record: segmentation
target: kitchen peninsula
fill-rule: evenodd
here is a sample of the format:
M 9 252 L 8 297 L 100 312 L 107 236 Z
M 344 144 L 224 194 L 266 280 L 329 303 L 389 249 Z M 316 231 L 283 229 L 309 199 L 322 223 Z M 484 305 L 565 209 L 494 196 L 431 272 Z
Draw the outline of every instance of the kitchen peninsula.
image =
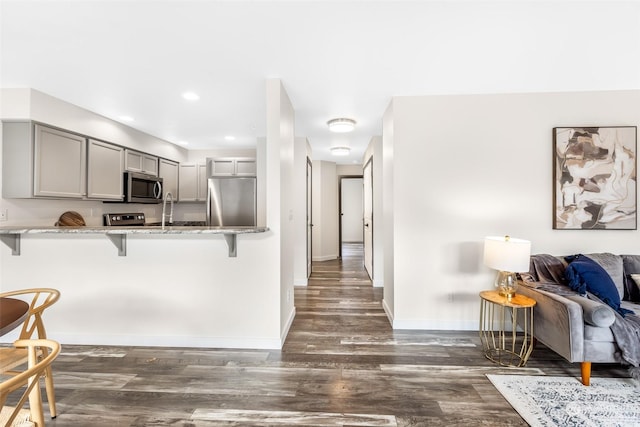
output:
M 9 227 L 0 227 L 0 240 L 12 250 L 12 255 L 20 255 L 21 249 L 21 235 L 26 234 L 42 234 L 47 233 L 62 234 L 103 234 L 111 240 L 117 248 L 119 256 L 126 256 L 126 248 L 127 236 L 131 234 L 161 235 L 172 234 L 190 234 L 223 235 L 228 245 L 228 257 L 237 257 L 237 234 L 262 233 L 268 231 L 268 227 L 209 227 L 187 226 L 169 226 L 120 227 L 116 228 L 110 227 L 21 227 L 17 226 Z
M 46 315 L 47 335 L 64 344 L 280 349 L 295 315 L 293 290 L 294 224 L 299 224 L 304 237 L 304 215 L 292 213 L 291 187 L 290 158 L 282 159 L 281 152 L 293 153 L 293 138 L 283 138 L 281 122 L 293 123 L 291 112 L 285 119 L 281 110 L 292 111 L 279 81 L 268 81 L 267 109 L 270 113 L 267 122 L 266 137 L 256 140 L 258 190 L 257 227 L 222 228 L 201 226 L 142 226 L 102 227 L 103 216 L 116 206 L 85 195 L 67 197 L 22 193 L 0 199 L 7 224 L 0 230 L 0 287 L 2 291 L 38 287 L 50 287 L 60 290 L 60 300 Z M 190 153 L 184 149 L 32 89 L 2 89 L 3 120 L 29 121 L 87 136 L 182 165 L 200 164 L 204 158 L 218 156 L 246 157 L 247 153 Z M 178 195 L 174 218 L 181 221 L 203 221 L 203 201 L 182 201 Z M 87 226 L 80 228 L 51 227 L 62 211 L 78 211 L 85 218 Z M 118 208 L 144 213 L 150 223 L 162 219 L 160 205 L 131 204 Z M 3 155 L 2 184 L 12 186 L 21 175 Z M 4 344 L 17 338 L 10 333 L 1 338 Z M 2 146 L 6 148 L 9 135 L 3 131 Z

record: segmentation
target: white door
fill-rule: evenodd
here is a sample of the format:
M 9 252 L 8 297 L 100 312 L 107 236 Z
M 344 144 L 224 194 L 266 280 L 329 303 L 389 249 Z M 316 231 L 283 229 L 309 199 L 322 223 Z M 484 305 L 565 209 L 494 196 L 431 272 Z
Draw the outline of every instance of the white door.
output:
M 363 174 L 363 212 L 364 210 L 363 219 L 364 261 L 365 268 L 370 278 L 373 280 L 373 170 L 372 168 L 373 158 L 371 158 L 364 167 Z
M 312 269 L 312 229 L 313 225 L 312 220 L 312 164 L 311 160 L 307 157 L 306 180 L 306 214 L 307 236 L 307 278 L 311 275 Z
M 341 182 L 341 243 L 363 243 L 363 178 L 359 177 L 342 177 Z

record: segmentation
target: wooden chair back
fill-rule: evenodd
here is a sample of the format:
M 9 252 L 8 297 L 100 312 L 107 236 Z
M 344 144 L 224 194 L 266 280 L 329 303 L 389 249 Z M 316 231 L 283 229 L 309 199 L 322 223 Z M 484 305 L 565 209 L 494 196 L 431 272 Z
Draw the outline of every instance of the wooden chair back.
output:
M 0 383 L 0 419 L 4 426 L 11 426 L 20 413 L 28 398 L 31 417 L 31 421 L 38 427 L 44 426 L 44 418 L 39 384 L 39 380 L 45 373 L 60 352 L 60 345 L 57 341 L 43 339 L 31 340 L 17 340 L 14 344 L 14 348 L 26 348 L 28 361 L 27 369 L 5 380 Z M 25 386 L 27 386 L 15 407 L 5 407 L 5 403 L 9 394 Z M 0 351 L 0 357 L 5 350 L 13 350 L 11 347 Z M 47 353 L 45 358 L 38 357 L 42 353 Z
M 31 288 L 0 293 L 0 297 L 29 297 L 31 300 L 27 317 L 21 327 L 19 340 L 36 339 L 47 339 L 46 331 L 42 316 L 45 310 L 56 302 L 60 296 L 60 291 L 50 288 Z M 24 348 L 14 348 L 3 349 L 3 359 L 0 364 L 0 373 L 8 375 L 18 375 L 21 371 L 12 370 L 28 362 L 28 353 Z M 45 382 L 48 405 L 50 414 L 53 419 L 57 416 L 57 411 L 55 397 L 55 392 L 51 367 L 47 366 L 45 369 Z M 39 348 L 39 353 L 38 358 L 48 358 L 48 347 L 44 346 Z
M 0 293 L 0 297 L 10 297 L 32 295 L 28 315 L 23 324 L 20 332 L 19 339 L 46 339 L 46 330 L 42 319 L 42 315 L 44 311 L 58 300 L 60 296 L 60 291 L 50 288 L 30 288 Z

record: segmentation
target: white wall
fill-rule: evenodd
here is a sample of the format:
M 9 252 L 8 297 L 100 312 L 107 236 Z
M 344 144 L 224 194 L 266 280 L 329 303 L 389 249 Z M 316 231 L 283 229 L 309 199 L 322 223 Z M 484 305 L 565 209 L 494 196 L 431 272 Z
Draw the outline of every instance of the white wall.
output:
M 312 233 L 313 255 L 313 261 L 324 261 L 338 258 L 338 206 L 337 185 L 336 164 L 332 162 L 322 161 L 313 161 L 313 195 L 312 199 L 313 207 L 313 223 L 314 225 Z
M 385 115 L 383 131 L 384 171 L 385 257 L 385 301 L 392 299 L 393 328 L 446 329 L 477 329 L 479 309 L 478 292 L 492 287 L 494 273 L 482 265 L 482 240 L 487 235 L 508 235 L 532 240 L 532 253 L 570 254 L 584 252 L 640 253 L 638 242 L 640 231 L 572 231 L 552 229 L 552 128 L 559 126 L 638 126 L 640 122 L 640 91 L 593 92 L 405 97 L 395 97 Z M 388 199 L 393 201 L 393 213 L 386 208 Z M 389 289 L 387 280 L 393 280 Z
M 294 169 L 295 115 L 293 107 L 284 87 L 279 79 L 267 79 L 267 133 L 266 144 L 267 188 L 267 224 L 280 237 L 276 247 L 271 249 L 278 253 L 279 281 L 280 299 L 279 304 L 281 337 L 283 342 L 295 315 L 294 299 L 293 294 L 295 229 L 294 224 L 294 207 L 293 185 Z
M 374 287 L 382 287 L 384 282 L 384 255 L 383 222 L 383 213 L 382 209 L 383 191 L 382 158 L 382 137 L 375 135 L 371 140 L 365 152 L 363 163 L 363 168 L 369 160 L 372 160 L 373 174 L 373 275 L 372 279 Z
M 256 158 L 256 148 L 223 148 L 221 149 L 197 150 L 189 150 L 187 154 L 187 162 L 194 163 L 205 162 L 207 158 L 222 157 L 245 157 Z
M 306 182 L 307 158 L 311 158 L 311 147 L 307 138 L 299 137 L 295 138 L 294 156 L 293 187 L 294 195 L 293 199 L 294 207 L 295 240 L 294 257 L 294 286 L 307 286 L 307 222 L 306 218 L 307 212 L 306 193 L 307 189 Z
M 362 165 L 350 165 L 336 164 L 336 172 L 337 176 L 345 176 L 349 175 L 354 176 L 361 176 L 363 172 L 363 168 Z
M 395 228 L 394 215 L 394 123 L 394 110 L 395 98 L 393 98 L 383 116 L 382 156 L 382 224 L 384 252 L 383 269 L 384 274 L 383 307 L 392 324 L 395 325 L 394 321 L 395 313 L 395 295 L 394 256 L 395 252 L 394 239 Z M 399 167 L 406 167 L 405 164 L 400 164 Z M 420 175 L 420 168 L 415 173 Z

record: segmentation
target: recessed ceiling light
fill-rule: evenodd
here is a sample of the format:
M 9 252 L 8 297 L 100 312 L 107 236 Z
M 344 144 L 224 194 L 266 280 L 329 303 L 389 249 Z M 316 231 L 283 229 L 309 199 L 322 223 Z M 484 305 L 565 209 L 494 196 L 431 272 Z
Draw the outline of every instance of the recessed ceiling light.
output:
M 349 155 L 350 151 L 350 148 L 348 147 L 332 147 L 330 150 L 332 155 L 337 156 L 344 156 Z
M 193 92 L 186 92 L 182 94 L 183 98 L 190 101 L 196 101 L 200 99 L 199 95 Z
M 186 141 L 179 141 L 178 144 L 185 146 L 189 145 L 190 144 Z
M 346 118 L 338 118 L 327 121 L 327 124 L 331 132 L 340 133 L 344 133 L 353 131 L 356 125 L 356 121 L 352 119 Z
M 122 121 L 127 122 L 131 122 L 135 120 L 130 116 L 122 115 L 124 116 L 119 116 L 119 119 Z
M 230 141 L 234 141 L 236 139 L 235 136 L 229 135 L 228 135 L 224 137 L 225 140 Z

